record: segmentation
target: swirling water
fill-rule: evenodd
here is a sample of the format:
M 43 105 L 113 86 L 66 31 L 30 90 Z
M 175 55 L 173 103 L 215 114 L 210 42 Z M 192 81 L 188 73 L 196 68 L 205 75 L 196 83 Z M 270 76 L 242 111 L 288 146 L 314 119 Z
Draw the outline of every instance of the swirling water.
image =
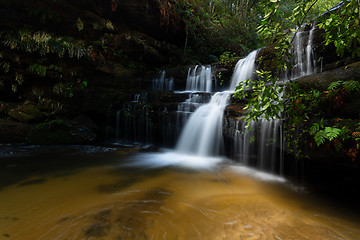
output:
M 360 234 L 360 220 L 351 209 L 344 209 L 330 203 L 329 199 L 318 198 L 305 191 L 297 191 L 286 179 L 273 175 L 264 173 L 239 165 L 235 165 L 225 159 L 217 158 L 204 159 L 203 165 L 191 158 L 184 161 L 185 156 L 171 152 L 164 153 L 142 152 L 133 148 L 104 148 L 84 146 L 85 147 L 71 147 L 12 149 L 10 154 L 3 154 L 0 158 L 0 239 L 28 240 L 51 239 L 178 239 L 328 239 L 357 239 Z

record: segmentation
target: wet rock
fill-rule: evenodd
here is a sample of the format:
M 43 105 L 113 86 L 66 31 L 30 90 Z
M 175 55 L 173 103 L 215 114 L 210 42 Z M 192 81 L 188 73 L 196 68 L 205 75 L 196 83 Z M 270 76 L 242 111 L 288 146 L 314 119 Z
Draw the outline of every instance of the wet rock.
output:
M 97 134 L 97 127 L 95 123 L 91 120 L 83 116 L 81 116 L 71 120 L 54 120 L 47 122 L 38 124 L 33 127 L 29 133 L 27 138 L 29 144 L 49 145 L 56 144 L 87 144 L 92 142 L 96 140 Z
M 233 142 L 234 132 L 239 129 L 238 128 L 239 120 L 240 122 L 245 112 L 244 108 L 244 104 L 243 103 L 240 103 L 236 104 L 232 104 L 226 107 L 225 112 L 224 110 L 223 127 L 222 132 L 226 142 Z
M 16 107 L 9 110 L 8 115 L 12 118 L 20 122 L 24 123 L 37 122 L 41 120 L 45 116 L 43 112 L 41 112 L 39 108 L 35 103 L 28 101 L 27 101 L 22 104 Z
M 0 120 L 0 144 L 17 143 L 25 143 L 28 133 L 32 127 L 33 125 L 17 122 L 6 120 Z
M 273 45 L 270 45 L 260 50 L 257 56 L 256 62 L 257 68 L 257 69 L 261 69 L 265 71 L 275 72 L 276 70 L 276 61 L 273 61 L 277 58 L 276 53 L 277 52 Z
M 333 82 L 338 81 L 346 81 L 351 80 L 360 81 L 360 62 L 358 62 L 348 65 L 348 66 L 335 69 L 320 73 L 302 77 L 296 80 L 296 81 L 300 86 L 300 88 L 307 89 L 313 89 L 313 88 L 321 90 L 327 90 L 329 85 Z

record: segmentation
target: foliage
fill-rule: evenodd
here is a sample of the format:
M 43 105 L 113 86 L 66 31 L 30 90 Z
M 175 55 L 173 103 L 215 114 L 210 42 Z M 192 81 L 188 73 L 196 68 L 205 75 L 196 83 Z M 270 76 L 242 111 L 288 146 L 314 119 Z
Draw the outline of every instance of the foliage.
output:
M 339 81 L 333 82 L 329 85 L 328 90 L 333 92 L 341 88 L 342 88 L 349 92 L 353 92 L 360 91 L 360 83 L 358 81 L 354 81 L 351 80 L 347 81 Z
M 15 50 L 31 53 L 38 53 L 42 56 L 49 54 L 55 54 L 60 58 L 64 57 L 65 53 L 67 52 L 70 58 L 76 57 L 78 59 L 85 56 L 88 56 L 88 51 L 84 44 L 80 42 L 77 42 L 73 39 L 69 37 L 59 37 L 49 33 L 41 31 L 34 32 L 25 29 L 25 30 L 2 32 L 0 32 L 0 39 L 4 39 L 1 43 L 6 47 L 9 47 L 10 49 Z
M 312 127 L 310 128 L 309 133 L 312 136 L 314 136 L 314 139 L 317 145 L 318 146 L 319 146 L 325 143 L 326 139 L 327 140 L 331 141 L 339 137 L 340 133 L 343 132 L 346 128 L 347 127 L 342 128 L 345 129 L 342 131 L 342 129 L 331 127 L 324 127 L 322 123 L 323 122 L 323 118 L 320 122 L 321 123 L 314 123 Z
M 260 42 L 255 29 L 263 10 L 261 6 L 263 1 L 247 0 L 249 1 L 233 0 L 190 0 L 186 1 L 180 0 L 173 0 L 179 13 L 185 20 L 186 24 L 188 44 L 184 47 L 192 49 L 191 53 L 198 56 L 191 56 L 192 58 L 197 57 L 202 62 L 207 62 L 213 60 L 208 57 L 212 55 L 219 57 L 223 52 L 230 51 L 240 55 L 244 55 L 251 49 L 257 48 Z M 188 54 L 183 58 L 188 60 Z
M 244 109 L 249 110 L 245 113 L 247 124 L 247 129 L 250 125 L 251 121 L 256 121 L 262 118 L 266 118 L 267 120 L 275 118 L 281 118 L 281 114 L 284 110 L 284 103 L 281 96 L 283 95 L 284 89 L 284 85 L 275 83 L 279 80 L 272 77 L 271 73 L 267 71 L 257 71 L 258 78 L 253 80 L 249 79 L 242 82 L 236 88 L 234 96 L 240 99 L 248 98 L 248 102 Z
M 360 82 L 351 80 L 347 80 L 349 81 L 337 81 L 330 84 L 328 88 L 327 97 L 332 103 L 333 101 L 333 108 L 336 109 L 341 109 L 341 108 L 344 104 L 346 100 L 351 93 L 360 91 Z
M 237 53 L 233 53 L 229 51 L 225 51 L 225 52 L 221 54 L 219 58 L 220 59 L 219 63 L 229 67 L 231 66 L 235 66 L 239 59 L 238 55 L 237 57 L 236 54 Z
M 36 64 L 32 64 L 29 66 L 29 70 L 34 73 L 40 76 L 45 77 L 46 75 L 46 67 L 42 65 Z
M 334 44 L 336 48 L 336 51 L 339 56 L 343 57 L 345 53 L 351 53 L 351 57 L 360 57 L 360 29 L 359 25 L 360 17 L 360 3 L 356 0 L 347 0 L 349 1 L 344 1 L 344 5 L 336 11 L 330 13 L 330 16 L 327 16 L 320 19 L 321 23 L 317 26 L 325 31 L 324 37 L 325 39 L 325 45 Z

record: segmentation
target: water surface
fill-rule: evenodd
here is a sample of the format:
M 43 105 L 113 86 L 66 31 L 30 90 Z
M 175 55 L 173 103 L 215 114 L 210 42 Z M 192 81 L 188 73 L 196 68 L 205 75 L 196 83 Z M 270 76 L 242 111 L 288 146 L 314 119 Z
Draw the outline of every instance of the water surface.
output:
M 310 193 L 302 191 L 285 179 L 278 176 L 263 173 L 219 158 L 199 159 L 170 152 L 164 153 L 139 152 L 137 148 L 109 148 L 85 146 L 79 147 L 34 148 L 2 149 L 0 159 L 0 239 L 36 240 L 43 239 L 211 239 L 331 239 L 360 239 L 360 222 L 358 217 L 347 209 L 331 204 L 324 199 L 316 198 Z

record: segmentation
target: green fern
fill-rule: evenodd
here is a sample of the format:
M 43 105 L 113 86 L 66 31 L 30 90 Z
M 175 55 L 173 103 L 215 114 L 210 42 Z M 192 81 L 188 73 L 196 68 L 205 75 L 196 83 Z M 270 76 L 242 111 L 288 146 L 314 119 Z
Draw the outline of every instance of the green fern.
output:
M 311 136 L 315 135 L 318 131 L 319 133 L 320 128 L 320 124 L 316 123 L 314 123 L 310 129 L 309 132 Z
M 332 141 L 337 138 L 341 135 L 346 133 L 347 130 L 346 127 L 343 127 L 342 129 L 330 127 L 325 127 L 325 129 L 321 129 L 324 127 L 323 124 L 323 119 L 318 123 L 314 123 L 311 128 L 310 127 L 309 134 L 312 136 L 314 136 L 314 139 L 317 145 L 318 146 L 319 146 L 325 143 L 326 140 Z
M 358 81 L 354 81 L 350 80 L 351 81 L 346 81 L 343 83 L 343 87 L 350 92 L 356 91 L 360 91 L 360 83 Z
M 339 136 L 339 135 L 341 131 L 342 130 L 338 128 L 326 127 L 325 128 L 325 135 L 328 140 L 331 141 Z
M 314 139 L 318 147 L 323 144 L 325 143 L 326 139 L 326 134 L 324 130 L 321 130 L 319 131 L 315 134 Z
M 337 82 L 333 82 L 329 85 L 328 90 L 334 90 L 338 88 L 343 85 L 344 81 L 335 81 Z
M 333 82 L 329 85 L 328 90 L 333 91 L 341 87 L 343 87 L 345 89 L 350 92 L 356 91 L 360 91 L 360 83 L 357 81 L 350 80 L 348 81 L 340 81 Z

